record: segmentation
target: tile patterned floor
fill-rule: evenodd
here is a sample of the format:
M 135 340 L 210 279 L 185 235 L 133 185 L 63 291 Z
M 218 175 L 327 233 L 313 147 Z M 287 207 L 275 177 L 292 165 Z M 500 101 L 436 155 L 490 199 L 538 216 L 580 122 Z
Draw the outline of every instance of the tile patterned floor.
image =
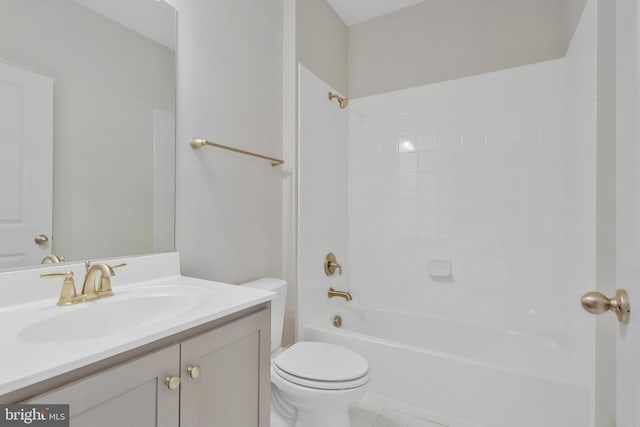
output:
M 448 427 L 441 424 L 414 416 L 392 407 L 383 405 L 370 395 L 365 395 L 363 398 L 350 408 L 351 427 Z

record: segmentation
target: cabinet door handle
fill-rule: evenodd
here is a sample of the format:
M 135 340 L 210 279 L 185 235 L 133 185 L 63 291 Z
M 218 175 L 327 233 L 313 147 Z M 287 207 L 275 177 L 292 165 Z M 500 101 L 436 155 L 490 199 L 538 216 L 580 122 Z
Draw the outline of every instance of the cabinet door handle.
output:
M 174 390 L 178 388 L 181 382 L 181 378 L 178 376 L 169 376 L 167 377 L 166 377 L 164 382 L 170 390 Z
M 201 375 L 201 367 L 198 365 L 194 365 L 192 366 L 188 366 L 187 371 L 191 378 L 196 379 Z

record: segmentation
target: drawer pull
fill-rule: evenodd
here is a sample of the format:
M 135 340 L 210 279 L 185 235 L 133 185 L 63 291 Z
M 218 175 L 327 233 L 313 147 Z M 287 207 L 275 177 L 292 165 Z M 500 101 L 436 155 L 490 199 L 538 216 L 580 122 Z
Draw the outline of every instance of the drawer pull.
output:
M 188 366 L 187 371 L 191 378 L 196 379 L 201 375 L 201 368 L 199 365 L 196 365 L 192 366 Z
M 181 382 L 181 378 L 178 376 L 170 376 L 165 378 L 165 383 L 170 390 L 174 390 L 178 388 Z

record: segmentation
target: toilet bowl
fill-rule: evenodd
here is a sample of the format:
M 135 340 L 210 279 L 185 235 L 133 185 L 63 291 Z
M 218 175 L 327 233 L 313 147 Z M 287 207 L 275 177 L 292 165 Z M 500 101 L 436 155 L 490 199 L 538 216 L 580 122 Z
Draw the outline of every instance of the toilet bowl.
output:
M 273 359 L 271 367 L 272 398 L 278 405 L 272 405 L 272 427 L 350 427 L 348 408 L 364 394 L 369 380 L 369 371 L 366 359 L 353 351 L 334 345 L 316 342 L 298 342 Z
M 263 278 L 243 285 L 272 291 L 277 294 L 272 301 L 272 338 L 271 387 L 272 391 L 271 406 L 271 427 L 350 427 L 348 408 L 365 393 L 369 380 L 369 368 L 367 360 L 357 353 L 345 348 L 332 344 L 316 342 L 298 342 L 283 351 L 280 347 L 286 295 L 286 282 L 278 279 Z

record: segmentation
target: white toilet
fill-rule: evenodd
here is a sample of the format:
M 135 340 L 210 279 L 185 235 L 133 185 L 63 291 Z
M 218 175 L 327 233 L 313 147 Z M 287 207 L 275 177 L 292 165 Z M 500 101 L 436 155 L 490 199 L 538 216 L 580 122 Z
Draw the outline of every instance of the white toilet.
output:
M 369 380 L 369 369 L 367 360 L 359 354 L 340 346 L 317 342 L 298 342 L 284 350 L 280 349 L 286 298 L 286 282 L 279 279 L 263 278 L 243 285 L 271 291 L 276 293 L 271 305 L 271 343 L 272 353 L 271 376 L 272 393 L 271 404 L 271 427 L 350 427 L 348 408 L 364 394 Z

